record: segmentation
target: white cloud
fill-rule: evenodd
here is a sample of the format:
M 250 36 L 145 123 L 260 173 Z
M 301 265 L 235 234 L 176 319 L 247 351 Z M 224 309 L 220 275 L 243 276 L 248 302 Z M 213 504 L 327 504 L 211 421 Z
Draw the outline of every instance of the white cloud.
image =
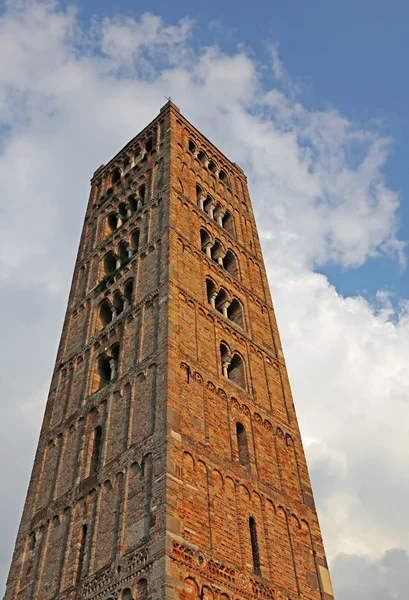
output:
M 1 567 L 5 575 L 36 441 L 31 428 L 41 422 L 43 398 L 54 360 L 91 175 L 155 116 L 169 94 L 187 117 L 247 173 L 296 402 L 307 451 L 328 553 L 334 560 L 335 589 L 344 590 L 340 554 L 362 555 L 365 566 L 376 562 L 388 548 L 409 548 L 409 538 L 401 524 L 406 517 L 408 438 L 407 420 L 409 331 L 408 303 L 401 302 L 401 313 L 395 314 L 388 296 L 381 289 L 375 307 L 359 296 L 344 298 L 314 267 L 332 261 L 346 268 L 363 264 L 368 258 L 386 255 L 404 265 L 404 243 L 397 237 L 399 195 L 388 187 L 382 173 L 391 142 L 371 125 L 357 125 L 333 109 L 315 111 L 303 105 L 280 60 L 276 46 L 272 46 L 274 87 L 264 88 L 256 60 L 241 48 L 232 55 L 215 46 L 195 50 L 192 40 L 193 22 L 188 17 L 172 25 L 149 13 L 137 21 L 121 15 L 113 19 L 95 19 L 90 31 L 82 30 L 75 9 L 60 10 L 56 2 L 12 1 L 0 21 L 0 130 L 7 132 L 0 144 L 0 271 L 1 295 L 7 318 L 3 325 L 0 359 L 6 376 L 1 378 L 0 465 L 5 478 L 1 502 L 8 520 L 0 553 Z

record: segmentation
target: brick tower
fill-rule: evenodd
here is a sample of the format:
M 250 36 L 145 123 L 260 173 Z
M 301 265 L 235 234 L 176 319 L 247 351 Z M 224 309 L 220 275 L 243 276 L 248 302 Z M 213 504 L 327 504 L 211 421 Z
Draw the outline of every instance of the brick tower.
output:
M 180 114 L 179 109 L 169 101 L 151 123 L 105 166 L 101 166 L 94 175 L 60 344 L 33 470 L 6 589 L 6 600 L 68 599 L 89 600 L 241 600 L 257 598 L 264 600 L 330 600 L 333 595 L 307 469 L 244 172 L 224 156 Z

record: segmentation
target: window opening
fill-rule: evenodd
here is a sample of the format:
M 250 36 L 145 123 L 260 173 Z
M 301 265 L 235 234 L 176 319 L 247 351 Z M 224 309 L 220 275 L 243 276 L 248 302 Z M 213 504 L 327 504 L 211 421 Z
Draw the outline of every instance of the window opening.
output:
M 239 386 L 244 389 L 245 387 L 245 379 L 244 362 L 238 354 L 234 354 L 228 367 L 228 378 L 233 382 Z
M 101 450 L 102 430 L 101 426 L 98 426 L 94 429 L 93 436 L 92 453 L 90 465 L 90 476 L 96 473 L 99 467 Z
M 121 293 L 118 291 L 116 291 L 113 298 L 114 314 L 114 318 L 122 313 L 124 309 L 124 302 Z
M 117 183 L 121 178 L 121 173 L 119 169 L 119 168 L 114 169 L 114 170 L 112 174 L 112 180 L 111 178 L 112 184 L 113 184 Z
M 118 220 L 117 216 L 113 213 L 111 213 L 108 217 L 108 225 L 111 232 L 115 231 L 117 229 L 118 225 Z
M 253 564 L 254 574 L 261 576 L 261 570 L 259 550 L 258 543 L 256 523 L 254 517 L 249 517 L 249 521 L 250 537 L 252 549 Z
M 195 153 L 196 149 L 196 147 L 193 141 L 191 140 L 189 140 L 188 146 L 189 150 L 191 153 Z
M 87 533 L 87 525 L 83 523 L 81 534 L 80 550 L 79 555 L 76 576 L 76 583 L 80 580 L 83 568 L 83 567 L 85 552 Z
M 111 307 L 108 301 L 104 300 L 100 305 L 99 316 L 102 326 L 104 327 L 109 324 L 112 320 L 112 312 Z
M 104 270 L 106 275 L 108 275 L 114 273 L 116 269 L 116 258 L 113 252 L 112 251 L 108 253 L 107 253 L 104 258 Z
M 224 258 L 223 264 L 226 271 L 230 273 L 233 277 L 238 278 L 239 275 L 237 262 L 236 258 L 233 253 L 229 250 L 226 254 Z
M 217 172 L 216 171 L 216 166 L 213 160 L 210 160 L 208 164 L 208 169 L 213 173 Z
M 249 465 L 250 461 L 249 460 L 249 455 L 247 437 L 245 428 L 240 422 L 236 422 L 236 430 L 238 449 L 239 456 L 239 460 L 240 464 L 245 465 Z
M 99 390 L 111 380 L 111 370 L 109 358 L 105 356 L 101 356 L 98 360 L 98 372 L 100 380 L 99 381 Z
M 226 211 L 223 217 L 222 218 L 222 226 L 226 231 L 228 233 L 232 236 L 235 237 L 234 221 L 233 217 L 229 211 Z
M 203 164 L 204 164 L 206 160 L 206 156 L 205 153 L 201 150 L 200 150 L 197 155 L 198 160 Z
M 242 328 L 244 328 L 243 312 L 241 305 L 237 299 L 233 299 L 229 306 L 227 308 L 227 317 L 233 322 Z
M 140 235 L 140 231 L 139 229 L 135 229 L 132 233 L 131 238 L 131 246 L 134 252 L 137 252 L 139 248 Z
M 205 252 L 208 257 L 211 258 L 211 242 L 209 233 L 205 230 L 201 228 L 200 232 L 201 248 L 203 252 Z
M 126 282 L 124 288 L 124 294 L 125 298 L 124 309 L 125 310 L 131 305 L 133 292 L 133 280 L 131 279 Z

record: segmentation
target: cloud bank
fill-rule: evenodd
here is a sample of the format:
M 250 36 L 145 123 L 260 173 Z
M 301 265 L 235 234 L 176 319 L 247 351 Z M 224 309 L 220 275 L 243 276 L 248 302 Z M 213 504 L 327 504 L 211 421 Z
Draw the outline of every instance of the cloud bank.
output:
M 40 426 L 88 194 L 88 180 L 96 168 L 112 156 L 155 116 L 169 94 L 190 121 L 247 172 L 248 178 L 322 526 L 338 600 L 406 599 L 409 539 L 404 498 L 408 498 L 408 407 L 409 303 L 402 298 L 397 312 L 381 288 L 373 305 L 360 296 L 344 297 L 316 269 L 331 262 L 348 270 L 385 255 L 405 268 L 404 242 L 398 238 L 399 195 L 387 185 L 382 172 L 392 142 L 371 125 L 354 123 L 334 109 L 316 110 L 305 104 L 280 59 L 277 45 L 272 44 L 263 65 L 241 48 L 229 54 L 220 46 L 198 46 L 194 39 L 195 25 L 189 16 L 174 24 L 146 12 L 138 21 L 121 14 L 109 19 L 94 18 L 90 27 L 85 29 L 75 8 L 61 9 L 57 2 L 12 0 L 6 4 L 0 22 L 0 292 L 6 318 L 2 327 L 0 395 L 0 468 L 3 475 L 0 504 L 5 523 L 0 548 L 0 577 L 5 580 Z

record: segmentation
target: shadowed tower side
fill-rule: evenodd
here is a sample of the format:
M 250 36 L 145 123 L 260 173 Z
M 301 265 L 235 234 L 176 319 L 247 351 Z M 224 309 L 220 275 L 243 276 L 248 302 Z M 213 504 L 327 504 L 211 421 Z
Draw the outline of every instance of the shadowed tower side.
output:
M 73 597 L 88 600 L 158 598 L 187 599 L 239 598 L 330 600 L 333 595 L 310 483 L 244 171 L 230 162 L 168 102 L 155 120 L 94 175 L 63 330 L 33 470 L 4 598 L 30 600 Z

